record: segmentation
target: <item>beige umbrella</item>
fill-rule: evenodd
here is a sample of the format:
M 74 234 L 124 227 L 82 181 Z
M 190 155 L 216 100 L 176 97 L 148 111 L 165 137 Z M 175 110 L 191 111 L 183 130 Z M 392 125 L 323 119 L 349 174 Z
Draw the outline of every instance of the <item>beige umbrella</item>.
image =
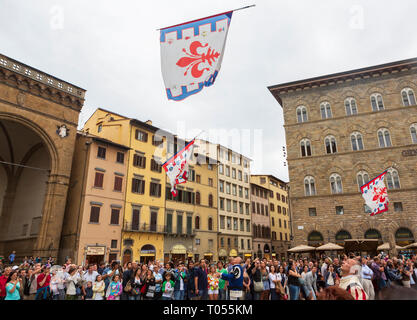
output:
M 326 244 L 316 248 L 316 251 L 335 251 L 344 250 L 344 247 L 338 245 L 333 243 L 328 243 Z
M 307 252 L 314 251 L 315 249 L 314 247 L 303 245 L 299 245 L 301 246 L 297 246 L 288 250 L 288 252 L 296 253 Z
M 378 252 L 379 251 L 386 250 L 390 250 L 390 244 L 391 243 L 387 242 L 377 247 Z M 403 249 L 403 247 L 396 245 L 396 249 L 399 250 Z
M 413 244 L 408 245 L 405 247 L 404 248 L 410 249 L 417 248 L 417 242 L 415 243 L 411 243 Z

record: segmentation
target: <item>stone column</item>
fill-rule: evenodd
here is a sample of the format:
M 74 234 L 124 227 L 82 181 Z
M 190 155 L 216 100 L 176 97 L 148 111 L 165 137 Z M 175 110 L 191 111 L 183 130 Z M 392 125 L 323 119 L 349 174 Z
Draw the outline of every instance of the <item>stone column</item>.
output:
M 47 184 L 47 191 L 45 195 L 41 225 L 39 234 L 34 249 L 34 256 L 39 256 L 45 258 L 51 256 L 57 261 L 62 228 L 65 211 L 69 177 L 61 176 L 62 175 L 53 174 L 49 176 Z

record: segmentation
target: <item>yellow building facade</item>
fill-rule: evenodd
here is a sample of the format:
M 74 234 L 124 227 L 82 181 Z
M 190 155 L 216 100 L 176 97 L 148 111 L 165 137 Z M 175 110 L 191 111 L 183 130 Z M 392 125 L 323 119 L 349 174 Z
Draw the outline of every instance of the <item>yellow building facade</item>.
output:
M 83 130 L 99 136 L 127 146 L 131 148 L 128 155 L 126 187 L 125 212 L 123 221 L 121 249 L 123 262 L 130 261 L 145 262 L 149 260 L 163 260 L 165 226 L 165 196 L 166 182 L 165 173 L 161 166 L 163 145 L 156 142 L 154 138 L 155 134 L 159 129 L 153 126 L 151 121 L 144 122 L 134 119 L 127 118 L 103 109 L 97 109 L 86 123 Z
M 251 175 L 251 181 L 256 184 L 261 186 L 269 190 L 269 211 L 271 231 L 271 248 L 272 256 L 282 260 L 286 258 L 288 249 L 290 248 L 291 234 L 290 215 L 289 208 L 288 189 L 286 183 L 272 175 Z

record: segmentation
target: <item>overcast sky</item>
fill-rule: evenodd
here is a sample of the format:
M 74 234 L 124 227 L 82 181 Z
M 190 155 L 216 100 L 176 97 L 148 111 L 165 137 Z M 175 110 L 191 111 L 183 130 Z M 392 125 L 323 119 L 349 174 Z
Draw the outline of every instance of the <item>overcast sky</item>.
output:
M 309 0 L 288 1 L 266 0 L 242 1 L 238 0 L 148 1 L 121 0 L 117 1 L 81 0 L 0 0 L 0 52 L 6 55 L 87 90 L 86 100 L 80 119 L 81 126 L 98 106 L 143 121 L 151 119 L 154 125 L 176 133 L 179 127 L 189 130 L 200 130 L 226 129 L 251 130 L 252 141 L 250 152 L 241 151 L 254 160 L 252 172 L 271 174 L 287 181 L 288 175 L 283 156 L 282 148 L 285 144 L 282 109 L 269 92 L 266 86 L 410 58 L 417 56 L 417 42 L 414 35 L 417 28 L 417 0 L 386 1 L 368 0 L 345 1 Z M 235 12 L 232 19 L 221 71 L 214 85 L 181 102 L 167 101 L 160 68 L 159 33 L 156 29 L 249 5 L 256 4 L 255 8 Z M 259 141 L 253 146 L 254 135 Z

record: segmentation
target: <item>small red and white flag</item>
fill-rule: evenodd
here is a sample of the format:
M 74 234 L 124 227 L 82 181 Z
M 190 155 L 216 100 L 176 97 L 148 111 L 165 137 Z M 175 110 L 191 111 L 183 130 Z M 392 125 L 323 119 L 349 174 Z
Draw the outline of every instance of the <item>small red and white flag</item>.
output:
M 166 172 L 171 184 L 171 192 L 174 197 L 176 197 L 178 193 L 176 189 L 176 185 L 179 184 L 186 183 L 188 180 L 188 163 L 191 157 L 193 150 L 195 139 L 194 138 L 191 142 L 186 145 L 183 149 L 178 152 L 162 165 L 162 166 Z
M 371 210 L 371 216 L 372 216 L 388 211 L 388 207 L 389 201 L 387 193 L 387 189 L 384 182 L 384 178 L 387 172 L 387 170 L 377 177 L 360 187 L 362 194 L 366 204 Z

